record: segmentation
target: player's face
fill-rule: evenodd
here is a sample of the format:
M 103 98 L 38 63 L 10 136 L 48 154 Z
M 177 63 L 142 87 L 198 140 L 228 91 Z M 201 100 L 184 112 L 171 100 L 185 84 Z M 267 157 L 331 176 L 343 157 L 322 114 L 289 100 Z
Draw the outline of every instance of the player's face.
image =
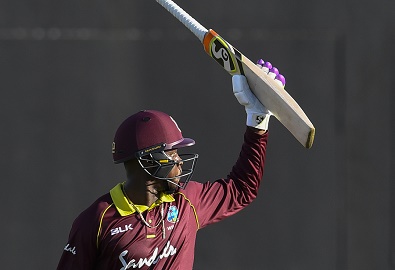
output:
M 170 159 L 176 162 L 176 164 L 170 172 L 168 176 L 168 178 L 172 178 L 177 176 L 181 174 L 182 172 L 182 164 L 183 164 L 182 160 L 179 156 L 177 152 L 177 149 L 168 151 L 165 152 L 169 159 Z
M 177 183 L 180 181 L 180 178 L 176 178 L 182 173 L 182 164 L 183 164 L 182 160 L 179 156 L 176 149 L 174 150 L 170 150 L 165 152 L 168 157 L 172 160 L 176 162 L 177 164 L 173 166 L 172 170 L 169 173 L 167 177 L 168 178 L 175 178 L 170 181 Z M 172 183 L 169 182 L 169 187 L 172 189 L 176 189 L 176 186 Z

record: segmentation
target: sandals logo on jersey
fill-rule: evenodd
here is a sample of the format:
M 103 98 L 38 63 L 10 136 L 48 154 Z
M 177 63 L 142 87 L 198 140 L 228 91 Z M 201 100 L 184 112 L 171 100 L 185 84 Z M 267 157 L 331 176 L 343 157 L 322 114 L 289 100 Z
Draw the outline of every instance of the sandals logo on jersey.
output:
M 216 36 L 211 40 L 210 45 L 210 49 L 209 47 L 211 57 L 215 59 L 225 70 L 231 73 L 232 73 L 236 72 L 237 68 L 233 55 L 231 47 L 219 36 Z
M 134 269 L 138 268 L 139 269 L 143 268 L 146 269 L 151 269 L 155 268 L 156 269 L 155 265 L 161 260 L 163 260 L 169 257 L 174 256 L 177 252 L 177 248 L 170 244 L 170 241 L 168 241 L 165 247 L 159 250 L 159 247 L 156 247 L 153 252 L 151 256 L 149 255 L 150 257 L 135 259 L 134 258 L 127 262 L 125 257 L 126 257 L 129 251 L 128 250 L 124 250 L 118 257 L 123 267 L 119 269 L 121 270 L 125 270 L 133 268 Z
M 175 206 L 170 206 L 167 214 L 167 221 L 171 222 L 172 223 L 176 223 L 178 220 L 178 216 L 179 212 L 177 207 Z

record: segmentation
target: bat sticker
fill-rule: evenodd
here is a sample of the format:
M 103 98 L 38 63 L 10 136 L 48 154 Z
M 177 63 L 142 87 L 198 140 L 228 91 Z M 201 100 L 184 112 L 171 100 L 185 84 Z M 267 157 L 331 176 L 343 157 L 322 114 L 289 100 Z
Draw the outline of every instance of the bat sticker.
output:
M 237 71 L 237 67 L 233 55 L 231 47 L 221 38 L 218 36 L 216 36 L 211 40 L 209 50 L 211 57 L 217 61 L 224 69 L 230 73 L 234 73 Z

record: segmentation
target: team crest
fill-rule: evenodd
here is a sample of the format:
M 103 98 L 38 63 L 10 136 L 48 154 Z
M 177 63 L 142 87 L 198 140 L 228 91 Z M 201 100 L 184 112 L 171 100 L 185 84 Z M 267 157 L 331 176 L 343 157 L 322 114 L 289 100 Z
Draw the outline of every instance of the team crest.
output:
M 171 207 L 170 205 L 167 215 L 167 221 L 168 221 L 172 223 L 176 223 L 178 220 L 178 215 L 179 211 L 178 211 L 177 207 L 172 205 Z

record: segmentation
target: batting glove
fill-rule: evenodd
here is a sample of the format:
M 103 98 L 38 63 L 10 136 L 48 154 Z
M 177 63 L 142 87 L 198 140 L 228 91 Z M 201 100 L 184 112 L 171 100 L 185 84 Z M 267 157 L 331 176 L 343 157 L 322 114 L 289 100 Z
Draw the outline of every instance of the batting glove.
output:
M 232 80 L 233 92 L 238 101 L 241 105 L 245 106 L 245 110 L 247 115 L 246 125 L 252 127 L 263 130 L 268 130 L 268 126 L 270 117 L 272 115 L 270 111 L 266 109 L 251 91 L 248 84 L 245 76 L 241 75 L 233 75 Z
M 265 63 L 265 61 L 261 59 L 257 61 L 257 66 L 259 67 L 273 79 L 274 79 L 276 83 L 277 83 L 284 88 L 286 83 L 285 77 L 281 74 L 280 74 L 278 69 L 271 64 L 271 63 L 267 61 Z
M 248 84 L 245 76 L 241 75 L 234 75 L 232 78 L 233 93 L 241 105 L 245 106 L 247 116 L 246 125 L 252 127 L 263 130 L 268 130 L 268 126 L 270 118 L 272 114 L 266 107 L 261 104 L 261 103 L 251 91 Z M 265 72 L 277 83 L 282 87 L 285 87 L 286 81 L 284 76 L 280 74 L 278 69 L 272 66 L 271 62 L 266 62 L 261 59 L 257 61 L 257 66 L 261 68 Z

